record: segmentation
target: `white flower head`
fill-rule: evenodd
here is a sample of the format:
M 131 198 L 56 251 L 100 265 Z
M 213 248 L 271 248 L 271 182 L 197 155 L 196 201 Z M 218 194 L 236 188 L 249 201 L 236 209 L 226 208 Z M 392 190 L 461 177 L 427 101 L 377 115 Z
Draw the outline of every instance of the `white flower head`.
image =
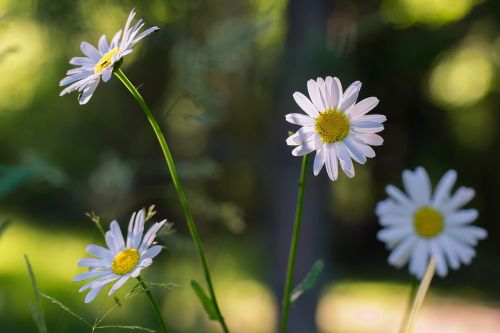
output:
M 379 100 L 373 96 L 356 103 L 361 86 L 361 82 L 357 81 L 351 84 L 344 92 L 341 83 L 338 78 L 329 76 L 325 79 L 309 80 L 307 86 L 310 99 L 298 91 L 292 95 L 298 104 L 307 115 L 295 113 L 286 115 L 286 120 L 291 123 L 302 126 L 296 133 L 288 137 L 286 141 L 288 145 L 297 146 L 291 153 L 295 156 L 301 156 L 316 150 L 313 168 L 314 175 L 318 175 L 324 164 L 331 180 L 335 181 L 338 177 L 338 164 L 350 179 L 355 175 L 352 159 L 361 164 L 365 163 L 367 159 L 375 156 L 375 152 L 370 146 L 382 145 L 383 139 L 377 133 L 384 129 L 382 123 L 386 121 L 386 116 L 377 114 L 365 115 L 378 104 Z
M 107 284 L 115 282 L 108 294 L 111 295 L 119 288 L 130 278 L 138 277 L 142 270 L 152 264 L 152 259 L 159 254 L 162 248 L 160 245 L 152 245 L 157 233 L 160 229 L 167 221 L 155 222 L 144 235 L 145 211 L 142 210 L 137 213 L 133 213 L 129 223 L 128 229 L 127 240 L 125 241 L 117 221 L 110 222 L 110 230 L 106 232 L 105 237 L 107 248 L 91 244 L 86 248 L 86 252 L 96 257 L 94 258 L 85 258 L 78 261 L 79 266 L 89 267 L 89 271 L 78 275 L 74 278 L 74 282 L 76 282 L 93 279 L 82 287 L 79 291 L 80 292 L 90 289 L 85 299 L 86 304 L 91 302 Z
M 392 250 L 388 260 L 389 264 L 399 268 L 409 262 L 409 269 L 410 273 L 421 279 L 431 258 L 436 260 L 436 270 L 438 275 L 443 277 L 447 275 L 448 267 L 456 270 L 463 264 L 469 264 L 475 255 L 474 247 L 480 239 L 486 238 L 487 232 L 482 228 L 470 225 L 479 216 L 476 209 L 462 209 L 475 195 L 473 188 L 459 187 L 456 192 L 450 193 L 457 177 L 457 173 L 451 169 L 441 178 L 433 194 L 429 177 L 424 168 L 418 167 L 415 171 L 405 170 L 402 175 L 405 194 L 393 185 L 389 185 L 385 188 L 389 198 L 378 203 L 376 210 L 380 224 L 384 227 L 377 235 L 378 239 L 386 243 L 387 248 Z
M 98 48 L 85 41 L 81 43 L 80 48 L 84 55 L 83 57 L 75 57 L 71 59 L 69 63 L 78 67 L 68 70 L 65 78 L 60 81 L 60 86 L 70 85 L 61 91 L 60 96 L 75 91 L 79 91 L 78 99 L 80 104 L 86 104 L 91 98 L 101 79 L 106 82 L 110 79 L 115 65 L 121 59 L 132 52 L 135 44 L 148 35 L 160 29 L 155 26 L 147 29 L 140 33 L 144 25 L 141 18 L 131 27 L 131 23 L 136 14 L 133 9 L 130 13 L 123 30 L 118 31 L 113 37 L 109 44 L 105 35 L 101 36 L 98 43 Z

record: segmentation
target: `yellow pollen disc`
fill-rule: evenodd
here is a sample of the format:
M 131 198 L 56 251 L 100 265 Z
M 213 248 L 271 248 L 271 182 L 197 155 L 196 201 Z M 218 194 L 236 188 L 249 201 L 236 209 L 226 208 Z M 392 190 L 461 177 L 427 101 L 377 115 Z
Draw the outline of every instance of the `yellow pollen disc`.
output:
M 414 215 L 414 226 L 417 233 L 421 236 L 427 238 L 431 238 L 436 236 L 441 233 L 444 227 L 444 220 L 442 214 L 433 208 L 429 207 L 421 207 Z
M 99 73 L 111 65 L 111 60 L 114 55 L 119 51 L 119 48 L 114 48 L 102 56 L 102 57 L 95 66 L 94 68 L 94 72 L 95 74 Z
M 118 275 L 124 275 L 128 273 L 134 269 L 138 262 L 139 258 L 139 252 L 135 249 L 127 249 L 117 254 L 113 260 L 112 265 L 112 272 Z
M 321 140 L 325 143 L 332 143 L 336 142 L 341 141 L 349 134 L 350 126 L 350 122 L 345 114 L 338 110 L 332 109 L 328 109 L 321 113 L 317 118 L 315 124 L 315 128 L 316 132 L 320 135 Z

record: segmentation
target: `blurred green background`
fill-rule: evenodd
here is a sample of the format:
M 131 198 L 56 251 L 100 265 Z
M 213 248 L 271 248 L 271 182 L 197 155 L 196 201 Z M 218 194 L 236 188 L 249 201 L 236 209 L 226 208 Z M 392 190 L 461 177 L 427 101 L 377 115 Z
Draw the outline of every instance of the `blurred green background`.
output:
M 293 91 L 305 92 L 307 79 L 332 75 L 338 76 L 345 86 L 358 79 L 364 83 L 360 98 L 376 96 L 382 101 L 375 111 L 387 115 L 384 145 L 376 149 L 377 157 L 362 166 L 356 165 L 356 178 L 330 182 L 324 171 L 316 178 L 309 169 L 303 232 L 299 249 L 296 281 L 300 280 L 318 257 L 327 265 L 318 285 L 297 302 L 290 315 L 290 332 L 354 333 L 359 332 L 396 332 L 406 303 L 410 279 L 406 267 L 400 271 L 386 265 L 387 250 L 374 236 L 379 228 L 373 212 L 376 202 L 385 198 L 384 187 L 388 182 L 399 186 L 401 170 L 422 165 L 428 169 L 434 184 L 450 167 L 459 171 L 458 183 L 475 188 L 477 195 L 471 204 L 481 212 L 477 224 L 487 229 L 490 237 L 478 245 L 478 255 L 472 264 L 442 279 L 436 278 L 417 326 L 417 332 L 500 332 L 499 266 L 500 234 L 497 212 L 500 184 L 498 147 L 499 142 L 500 2 L 491 0 L 386 0 L 378 1 L 274 0 L 153 0 L 141 1 L 81 0 L 0 0 L 0 221 L 12 221 L 0 238 L 0 332 L 37 332 L 28 307 L 34 297 L 22 254 L 29 256 L 41 290 L 58 299 L 92 322 L 115 304 L 112 298 L 101 296 L 88 306 L 71 278 L 82 270 L 75 265 L 89 243 L 103 244 L 102 237 L 84 213 L 94 211 L 107 223 L 116 218 L 125 227 L 131 212 L 156 203 L 159 217 L 175 222 L 175 234 L 159 236 L 166 249 L 143 275 L 147 281 L 176 283 L 174 291 L 155 290 L 173 332 L 219 332 L 217 324 L 209 322 L 189 286 L 190 279 L 204 280 L 158 145 L 139 107 L 116 78 L 101 84 L 88 105 L 78 106 L 75 94 L 59 97 L 59 82 L 65 74 L 71 57 L 80 55 L 79 44 L 83 39 L 95 44 L 103 32 L 109 37 L 122 27 L 132 7 L 150 25 L 158 25 L 162 30 L 142 41 L 125 60 L 122 69 L 139 88 L 167 135 L 205 245 L 222 308 L 233 333 L 275 333 L 294 211 L 300 160 L 292 156 L 285 142 L 288 131 L 297 129 L 284 121 L 284 114 L 300 111 L 291 98 Z M 118 308 L 104 323 L 157 327 L 154 315 L 143 294 Z M 49 332 L 89 332 L 88 328 L 56 306 L 44 300 Z M 117 293 L 122 296 L 134 285 L 128 284 Z

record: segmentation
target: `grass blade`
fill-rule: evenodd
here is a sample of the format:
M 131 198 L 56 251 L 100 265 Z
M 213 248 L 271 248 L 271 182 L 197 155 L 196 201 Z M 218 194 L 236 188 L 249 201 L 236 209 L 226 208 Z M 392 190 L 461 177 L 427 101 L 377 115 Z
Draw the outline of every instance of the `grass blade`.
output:
M 92 327 L 92 326 L 89 322 L 79 315 L 70 309 L 65 305 L 61 302 L 53 297 L 50 296 L 43 293 L 40 293 L 40 295 L 48 300 L 52 303 L 58 305 L 60 308 L 74 317 L 78 319 L 87 325 L 87 326 Z
M 33 270 L 27 255 L 24 255 L 27 267 L 28 272 L 34 292 L 35 296 L 35 303 L 30 302 L 30 306 L 33 318 L 35 322 L 40 333 L 47 333 L 47 329 L 45 317 L 43 309 L 42 299 L 41 294 L 38 288 Z
M 155 330 L 139 326 L 135 326 L 119 325 L 105 325 L 103 326 L 97 326 L 96 329 L 116 328 L 123 329 L 136 330 L 153 333 L 157 332 Z

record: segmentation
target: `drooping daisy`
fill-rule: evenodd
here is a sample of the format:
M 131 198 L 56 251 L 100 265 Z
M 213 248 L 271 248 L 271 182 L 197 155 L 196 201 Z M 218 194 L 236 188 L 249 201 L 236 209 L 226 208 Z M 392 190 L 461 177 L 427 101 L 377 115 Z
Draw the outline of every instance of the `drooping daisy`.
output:
M 392 250 L 387 262 L 399 269 L 409 261 L 409 272 L 421 279 L 432 256 L 436 259 L 436 273 L 443 277 L 447 275 L 448 266 L 455 270 L 459 268 L 461 263 L 469 265 L 475 254 L 474 247 L 480 239 L 484 239 L 487 235 L 486 231 L 480 227 L 469 225 L 479 216 L 476 209 L 462 209 L 475 195 L 474 189 L 462 187 L 452 194 L 451 191 L 458 174 L 453 170 L 448 171 L 439 182 L 433 195 L 429 177 L 424 168 L 418 167 L 415 171 L 405 170 L 402 175 L 405 194 L 393 185 L 385 187 L 389 198 L 378 203 L 376 210 L 380 224 L 384 227 L 377 235 L 378 239 L 386 243 L 387 248 Z
M 141 18 L 130 28 L 132 21 L 136 13 L 132 9 L 126 22 L 124 30 L 118 31 L 113 37 L 109 44 L 105 35 L 101 36 L 98 43 L 98 48 L 85 41 L 81 43 L 80 48 L 85 57 L 75 57 L 71 59 L 69 63 L 78 67 L 68 70 L 65 78 L 60 81 L 60 86 L 70 85 L 61 91 L 60 96 L 75 91 L 79 92 L 78 99 L 80 104 L 85 104 L 90 100 L 101 79 L 106 82 L 110 79 L 114 67 L 117 62 L 125 56 L 131 53 L 135 44 L 148 35 L 160 29 L 155 26 L 147 29 L 139 34 L 144 25 Z
M 288 137 L 286 141 L 288 145 L 297 146 L 291 153 L 295 156 L 301 156 L 316 151 L 313 168 L 314 175 L 318 175 L 324 164 L 331 180 L 335 181 L 338 177 L 338 164 L 350 179 L 355 175 L 352 159 L 361 164 L 365 163 L 367 159 L 375 156 L 375 152 L 370 146 L 382 145 L 383 139 L 377 133 L 384 129 L 382 123 L 386 121 L 386 116 L 377 114 L 365 115 L 378 104 L 379 100 L 373 96 L 356 103 L 361 86 L 361 82 L 357 81 L 353 83 L 343 92 L 341 83 L 338 78 L 329 76 L 325 79 L 309 80 L 307 86 L 310 99 L 298 91 L 292 95 L 298 104 L 307 115 L 295 113 L 286 115 L 286 120 L 291 123 L 302 126 L 296 133 Z
M 107 294 L 111 295 L 119 288 L 130 278 L 138 277 L 142 270 L 152 264 L 152 259 L 159 254 L 162 248 L 160 245 L 152 245 L 157 233 L 160 229 L 167 221 L 165 220 L 153 224 L 149 230 L 143 236 L 145 219 L 145 211 L 142 210 L 137 213 L 133 213 L 129 223 L 126 243 L 117 221 L 110 222 L 110 230 L 106 232 L 105 237 L 107 248 L 96 245 L 90 245 L 86 248 L 86 252 L 96 257 L 94 258 L 85 258 L 78 261 L 79 266 L 89 267 L 89 271 L 78 275 L 74 278 L 74 282 L 76 282 L 93 279 L 82 287 L 79 291 L 80 292 L 90 289 L 85 299 L 86 304 L 91 302 L 107 284 L 114 282 L 114 284 Z

